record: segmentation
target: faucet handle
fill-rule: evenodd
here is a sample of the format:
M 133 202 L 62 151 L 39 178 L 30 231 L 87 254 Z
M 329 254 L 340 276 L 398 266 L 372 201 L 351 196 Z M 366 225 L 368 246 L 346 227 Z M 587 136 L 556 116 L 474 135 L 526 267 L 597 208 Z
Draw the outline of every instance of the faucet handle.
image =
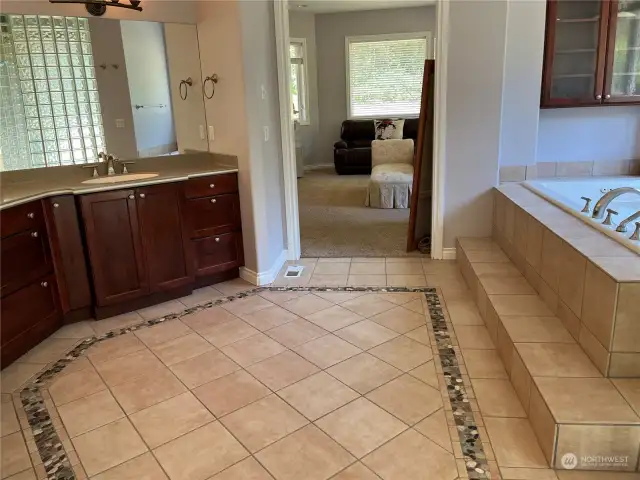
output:
M 83 165 L 82 168 L 86 169 L 90 168 L 93 169 L 92 176 L 93 177 L 95 178 L 99 176 L 97 168 L 97 165 Z
M 118 163 L 121 163 L 123 167 L 122 170 L 122 174 L 128 174 L 129 172 L 127 166 L 128 165 L 137 163 L 133 161 L 121 161 Z
M 583 213 L 589 213 L 590 211 L 590 206 L 592 199 L 587 197 L 584 197 L 584 196 L 580 198 L 586 202 L 585 205 L 581 211 Z
M 630 240 L 634 240 L 636 241 L 640 240 L 640 222 L 635 222 L 636 227 L 634 233 L 631 235 Z
M 618 212 L 611 209 L 606 209 L 607 215 L 603 223 L 603 225 L 612 225 L 612 215 L 618 215 Z

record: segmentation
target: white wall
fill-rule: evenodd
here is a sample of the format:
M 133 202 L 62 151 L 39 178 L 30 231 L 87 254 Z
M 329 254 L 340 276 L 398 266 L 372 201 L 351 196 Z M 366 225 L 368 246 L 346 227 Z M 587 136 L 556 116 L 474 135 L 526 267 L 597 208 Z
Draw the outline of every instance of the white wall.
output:
M 173 120 L 163 27 L 161 23 L 121 21 L 122 40 L 124 49 L 136 139 L 137 149 L 140 156 L 153 156 L 166 151 L 156 152 L 154 150 L 165 146 L 171 151 L 175 148 L 176 138 Z M 133 105 L 140 105 L 145 108 L 136 109 Z M 161 104 L 164 108 L 155 108 Z
M 322 162 L 316 161 L 316 144 L 318 140 L 319 124 L 317 59 L 316 49 L 315 18 L 315 14 L 293 11 L 289 11 L 289 18 L 290 38 L 302 38 L 306 39 L 307 51 L 307 70 L 308 80 L 309 102 L 308 108 L 310 123 L 309 125 L 299 125 L 296 131 L 296 141 L 300 143 L 303 147 L 304 155 L 304 164 L 308 165 Z
M 317 164 L 333 163 L 333 144 L 340 139 L 341 124 L 347 117 L 345 44 L 345 37 L 350 36 L 430 31 L 435 33 L 435 7 L 426 7 L 391 9 L 342 13 L 316 14 L 316 29 L 318 84 L 318 100 L 320 111 L 320 125 L 318 141 L 318 154 L 314 160 Z M 469 42 L 469 37 L 465 37 L 465 43 Z M 482 29 L 487 29 L 485 24 Z M 470 74 L 466 70 L 465 75 Z

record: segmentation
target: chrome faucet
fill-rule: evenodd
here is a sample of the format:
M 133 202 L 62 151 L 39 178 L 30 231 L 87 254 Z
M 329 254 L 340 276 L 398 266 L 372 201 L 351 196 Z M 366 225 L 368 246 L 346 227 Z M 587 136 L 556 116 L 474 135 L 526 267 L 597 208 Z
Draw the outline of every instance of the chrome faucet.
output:
M 623 233 L 627 232 L 627 225 L 633 221 L 640 218 L 640 210 L 639 210 L 627 218 L 620 222 L 615 231 Z
M 106 152 L 98 152 L 98 159 L 103 161 L 107 163 L 107 176 L 112 176 L 116 174 L 114 166 L 119 160 L 116 155 L 109 154 Z
M 593 210 L 592 218 L 597 219 L 602 219 L 604 215 L 605 210 L 612 201 L 618 197 L 626 193 L 634 193 L 640 196 L 640 189 L 635 188 L 631 187 L 621 187 L 612 190 L 608 192 L 599 199 L 595 206 Z

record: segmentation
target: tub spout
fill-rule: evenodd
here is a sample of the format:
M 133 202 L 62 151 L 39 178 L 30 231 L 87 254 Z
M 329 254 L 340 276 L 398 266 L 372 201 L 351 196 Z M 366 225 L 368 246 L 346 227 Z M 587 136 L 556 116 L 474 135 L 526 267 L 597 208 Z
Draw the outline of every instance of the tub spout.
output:
M 640 189 L 635 188 L 631 187 L 621 187 L 612 190 L 608 192 L 599 199 L 594 208 L 592 218 L 597 219 L 602 219 L 604 215 L 605 210 L 613 200 L 622 195 L 628 193 L 632 193 L 636 194 L 640 196 Z
M 615 231 L 623 233 L 627 232 L 627 225 L 633 221 L 640 218 L 640 210 L 639 210 L 627 218 L 620 222 Z

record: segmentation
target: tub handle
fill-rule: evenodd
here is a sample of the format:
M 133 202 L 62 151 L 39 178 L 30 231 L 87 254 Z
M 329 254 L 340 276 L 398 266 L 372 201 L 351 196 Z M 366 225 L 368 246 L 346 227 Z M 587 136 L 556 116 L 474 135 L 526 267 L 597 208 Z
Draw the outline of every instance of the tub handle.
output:
M 632 240 L 636 241 L 640 240 L 640 222 L 637 222 L 635 223 L 636 227 L 634 232 L 630 238 L 630 240 Z
M 590 211 L 590 206 L 592 199 L 587 197 L 582 197 L 580 198 L 586 202 L 585 205 L 581 211 L 583 213 L 589 213 Z
M 612 225 L 612 215 L 618 215 L 618 212 L 611 209 L 606 209 L 607 215 L 603 223 L 603 225 Z

